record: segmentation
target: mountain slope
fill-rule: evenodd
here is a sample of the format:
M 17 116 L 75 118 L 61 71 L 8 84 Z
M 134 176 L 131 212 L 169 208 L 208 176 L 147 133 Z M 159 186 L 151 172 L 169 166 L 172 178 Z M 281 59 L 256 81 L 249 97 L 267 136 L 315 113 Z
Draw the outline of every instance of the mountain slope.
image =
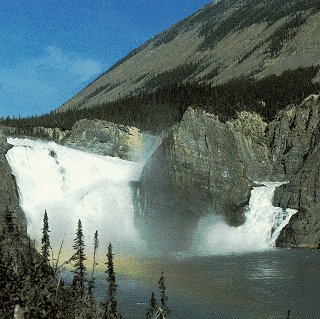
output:
M 149 91 L 165 84 L 188 81 L 195 82 L 207 82 L 215 84 L 222 83 L 237 77 L 246 76 L 261 78 L 271 74 L 280 74 L 285 70 L 320 64 L 320 36 L 318 31 L 320 26 L 320 4 L 318 0 L 285 0 L 281 1 L 273 0 L 268 1 L 254 0 L 222 0 L 215 3 L 208 4 L 196 13 L 176 24 L 166 31 L 156 36 L 132 52 L 59 108 L 61 112 L 71 108 L 86 108 L 143 90 Z M 320 81 L 320 74 L 316 79 Z

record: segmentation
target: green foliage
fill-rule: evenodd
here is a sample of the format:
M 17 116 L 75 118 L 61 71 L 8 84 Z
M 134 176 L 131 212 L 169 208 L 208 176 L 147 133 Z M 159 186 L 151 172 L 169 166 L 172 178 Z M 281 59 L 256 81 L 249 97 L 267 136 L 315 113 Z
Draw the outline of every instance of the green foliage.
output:
M 300 25 L 301 26 L 305 22 L 306 18 L 300 13 L 299 13 L 297 14 L 296 14 L 287 22 L 275 32 L 269 40 L 270 40 L 270 42 L 268 50 L 271 54 L 271 58 L 277 56 L 283 47 L 285 43 L 289 41 L 298 33 Z
M 107 274 L 107 279 L 108 285 L 107 298 L 106 302 L 105 307 L 104 319 L 118 319 L 122 318 L 120 314 L 117 309 L 117 302 L 115 298 L 117 285 L 116 284 L 116 279 L 115 275 L 113 258 L 112 247 L 111 242 L 108 247 L 107 260 L 107 264 L 106 262 L 107 268 L 106 272 Z
M 73 272 L 74 274 L 72 283 L 72 287 L 75 292 L 79 293 L 81 299 L 82 298 L 83 298 L 85 294 L 86 270 L 85 261 L 87 259 L 85 253 L 84 249 L 85 249 L 84 237 L 82 227 L 81 220 L 79 220 L 73 247 L 75 251 L 74 258 L 74 268 Z
M 193 76 L 196 72 L 199 66 L 199 63 L 190 63 L 183 65 L 179 66 L 173 70 L 165 71 L 154 76 L 145 84 L 144 89 L 147 92 L 158 88 L 161 87 L 172 85 L 177 85 L 184 82 L 186 80 L 191 76 Z
M 160 291 L 160 315 L 159 317 L 160 319 L 165 318 L 170 315 L 171 311 L 168 306 L 168 298 L 166 294 L 166 289 L 165 282 L 164 273 L 162 270 L 161 275 L 161 277 L 160 277 L 158 282 Z
M 199 46 L 199 50 L 205 50 L 213 48 L 218 42 L 232 32 L 242 30 L 255 24 L 266 22 L 269 26 L 273 24 L 277 21 L 285 17 L 289 17 L 299 12 L 305 12 L 309 14 L 320 11 L 320 4 L 318 0 L 307 0 L 303 1 L 299 0 L 285 0 L 281 1 L 275 0 L 271 0 L 263 2 L 260 0 L 249 0 L 245 1 L 239 0 L 234 1 L 226 0 L 221 0 L 209 10 L 204 10 L 197 15 L 189 22 L 193 24 L 197 23 L 201 24 L 200 36 L 205 38 L 204 42 Z M 221 20 L 221 17 L 226 10 L 226 9 L 232 7 L 235 9 L 229 11 L 227 17 Z
M 291 310 L 289 308 L 286 319 L 290 319 Z
M 50 233 L 49 227 L 47 211 L 45 210 L 43 221 L 42 236 L 41 241 L 42 245 L 41 249 L 41 253 L 44 260 L 49 266 L 50 262 L 50 242 L 49 231 Z
M 157 133 L 177 122 L 179 122 L 187 108 L 192 105 L 220 116 L 221 119 L 225 121 L 235 116 L 237 112 L 244 110 L 258 113 L 267 121 L 271 121 L 279 110 L 293 103 L 299 103 L 307 96 L 320 90 L 320 83 L 313 83 L 312 80 L 319 70 L 319 65 L 314 67 L 302 68 L 287 71 L 278 76 L 272 75 L 258 81 L 251 78 L 239 78 L 217 86 L 206 84 L 187 83 L 181 84 L 175 83 L 168 86 L 161 86 L 157 89 L 150 92 L 141 92 L 133 96 L 124 97 L 112 102 L 103 103 L 88 109 L 72 109 L 62 113 L 55 112 L 41 116 L 22 119 L 3 119 L 1 123 L 8 126 L 15 126 L 22 130 L 40 126 L 51 127 L 58 125 L 61 130 L 70 129 L 76 121 L 83 118 L 94 119 L 101 119 L 126 125 L 132 125 L 153 133 Z M 162 79 L 157 79 L 151 86 L 163 84 Z M 175 75 L 167 73 L 166 77 Z
M 93 300 L 94 283 L 95 281 L 94 274 L 96 265 L 98 265 L 96 259 L 97 250 L 99 246 L 98 230 L 97 232 L 97 229 L 94 235 L 94 246 L 93 259 L 93 263 L 92 268 L 91 277 L 88 282 L 88 296 L 89 300 Z
M 24 313 L 24 318 L 69 318 L 65 312 L 68 308 L 62 303 L 71 298 L 66 298 L 64 289 L 59 289 L 55 283 L 52 270 L 48 266 L 43 260 L 38 258 L 32 245 L 25 247 L 30 262 L 26 268 L 11 256 L 0 248 L 0 298 L 1 302 L 0 313 L 0 318 L 13 318 L 14 306 L 19 305 Z M 19 242 L 20 247 L 24 245 L 23 242 Z
M 145 319 L 151 319 L 155 318 L 156 315 L 159 308 L 157 301 L 153 292 L 152 292 L 147 311 L 145 317 Z

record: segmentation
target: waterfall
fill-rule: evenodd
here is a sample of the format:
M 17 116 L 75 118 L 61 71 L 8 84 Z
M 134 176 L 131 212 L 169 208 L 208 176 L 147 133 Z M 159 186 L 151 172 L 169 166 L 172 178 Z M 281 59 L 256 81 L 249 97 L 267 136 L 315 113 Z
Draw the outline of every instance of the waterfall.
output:
M 49 217 L 51 243 L 56 252 L 65 235 L 65 249 L 71 251 L 78 220 L 81 219 L 88 248 L 92 245 L 94 231 L 99 230 L 101 249 L 105 251 L 108 243 L 112 242 L 119 254 L 138 254 L 145 250 L 145 246 L 135 226 L 132 193 L 130 185 L 131 181 L 138 181 L 142 170 L 142 164 L 127 161 L 116 158 L 91 154 L 59 145 L 53 142 L 47 142 L 24 139 L 11 138 L 7 141 L 14 146 L 7 152 L 7 159 L 16 178 L 19 192 L 21 206 L 26 215 L 29 235 L 40 243 L 43 214 L 46 209 Z M 229 253 L 247 251 L 255 251 L 272 247 L 281 230 L 289 221 L 291 217 L 297 211 L 290 209 L 285 210 L 272 206 L 272 200 L 276 187 L 283 183 L 268 182 L 252 190 L 249 206 L 245 214 L 246 220 L 244 224 L 238 227 L 232 227 L 226 224 L 221 216 L 213 215 L 208 215 L 200 219 L 194 238 L 192 250 L 200 254 Z
M 212 214 L 201 218 L 198 224 L 193 241 L 193 250 L 201 254 L 212 254 L 231 253 L 263 250 L 274 246 L 276 240 L 282 228 L 286 226 L 292 216 L 298 211 L 291 209 L 282 210 L 284 209 L 272 206 L 272 201 L 276 187 L 285 183 L 281 182 L 266 182 L 260 186 L 254 187 L 251 193 L 250 202 L 245 214 L 246 221 L 243 225 L 236 227 L 232 227 L 226 224 L 222 217 Z
M 87 248 L 91 249 L 94 233 L 97 229 L 99 233 L 101 250 L 106 251 L 107 244 L 111 241 L 117 250 L 124 254 L 140 251 L 144 248 L 134 224 L 134 209 L 132 203 L 132 196 L 129 181 L 138 181 L 142 168 L 142 164 L 127 161 L 116 158 L 91 154 L 59 145 L 52 142 L 33 141 L 26 139 L 16 139 L 9 138 L 8 142 L 14 146 L 7 152 L 7 159 L 16 178 L 20 197 L 20 204 L 26 215 L 30 237 L 40 241 L 43 215 L 47 209 L 49 219 L 51 243 L 56 251 L 65 235 L 65 247 L 72 247 L 78 219 L 82 221 Z

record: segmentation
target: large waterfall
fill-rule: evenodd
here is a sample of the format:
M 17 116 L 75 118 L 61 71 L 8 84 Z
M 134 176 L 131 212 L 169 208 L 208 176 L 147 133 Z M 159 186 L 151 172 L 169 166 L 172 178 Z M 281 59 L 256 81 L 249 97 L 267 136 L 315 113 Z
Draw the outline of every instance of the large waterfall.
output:
M 56 251 L 65 235 L 64 249 L 69 250 L 72 246 L 78 219 L 82 221 L 87 247 L 91 248 L 95 230 L 99 231 L 101 250 L 107 251 L 103 248 L 111 241 L 117 250 L 125 254 L 129 252 L 138 252 L 144 249 L 134 224 L 134 213 L 129 182 L 139 179 L 142 165 L 112 157 L 95 155 L 64 147 L 51 142 L 34 141 L 25 139 L 11 139 L 7 141 L 15 146 L 7 152 L 7 159 L 15 175 L 19 191 L 21 205 L 27 217 L 29 235 L 39 241 L 41 237 L 42 222 L 44 211 L 47 210 L 51 232 L 51 241 Z
M 51 242 L 56 252 L 61 242 L 65 236 L 65 248 L 70 254 L 78 219 L 82 219 L 87 246 L 91 247 L 95 230 L 99 230 L 101 249 L 106 250 L 107 243 L 112 242 L 118 253 L 129 254 L 138 254 L 144 251 L 145 247 L 135 226 L 134 219 L 134 211 L 130 181 L 135 181 L 139 179 L 143 164 L 126 161 L 116 158 L 91 154 L 58 145 L 52 142 L 44 142 L 25 139 L 11 138 L 7 141 L 15 146 L 7 152 L 7 159 L 16 178 L 19 191 L 21 205 L 27 217 L 29 235 L 40 243 L 43 214 L 46 209 L 49 217 Z M 208 215 L 200 219 L 194 238 L 192 250 L 197 254 L 214 254 L 262 250 L 272 246 L 281 230 L 288 222 L 295 211 L 290 209 L 284 210 L 272 206 L 272 200 L 275 188 L 282 184 L 268 182 L 252 190 L 250 202 L 246 214 L 246 221 L 242 226 L 236 227 L 228 226 L 221 217 L 214 215 Z
M 203 254 L 219 254 L 256 251 L 267 249 L 273 246 L 280 232 L 288 223 L 292 215 L 296 213 L 296 210 L 290 209 L 282 210 L 284 209 L 272 206 L 272 201 L 276 187 L 284 184 L 277 182 L 266 182 L 257 187 L 254 187 L 251 193 L 250 201 L 245 216 L 246 219 L 244 224 L 238 227 L 231 227 L 224 221 L 222 217 L 214 214 L 208 215 L 200 219 L 194 238 L 193 245 L 193 249 L 196 253 Z

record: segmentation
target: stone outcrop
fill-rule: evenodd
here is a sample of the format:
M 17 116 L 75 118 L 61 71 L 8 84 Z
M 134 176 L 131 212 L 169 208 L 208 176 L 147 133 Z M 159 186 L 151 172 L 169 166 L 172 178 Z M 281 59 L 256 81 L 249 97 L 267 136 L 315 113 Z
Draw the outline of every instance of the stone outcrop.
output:
M 291 218 L 290 222 L 283 230 L 278 238 L 277 243 L 278 246 L 292 247 L 317 247 L 320 242 L 320 149 L 316 148 L 312 154 L 308 158 L 288 185 L 283 186 L 277 190 L 275 198 L 275 203 L 279 206 L 286 208 L 287 207 L 293 208 L 298 210 L 298 213 Z
M 24 232 L 26 231 L 26 223 L 25 216 L 22 210 L 19 205 L 19 197 L 15 180 L 11 172 L 11 169 L 7 161 L 5 156 L 7 152 L 11 147 L 6 141 L 6 137 L 3 132 L 2 128 L 0 128 L 0 174 L 1 178 L 0 187 L 0 214 L 1 218 L 0 225 L 0 235 L 3 230 L 3 219 L 6 212 L 9 211 L 12 213 L 13 217 L 16 221 L 19 228 Z
M 11 146 L 6 141 L 6 137 L 3 132 L 3 130 L 0 126 L 0 174 L 1 178 L 0 185 L 0 253 L 2 258 L 12 265 L 21 266 L 29 269 L 32 263 L 30 259 L 31 257 L 30 252 L 34 252 L 34 249 L 27 235 L 27 223 L 24 213 L 19 205 L 19 198 L 14 177 L 11 173 L 11 169 L 5 157 L 6 153 Z
M 293 216 L 290 222 L 285 228 L 280 235 L 277 242 L 278 246 L 314 247 L 318 246 L 320 239 L 320 150 L 319 146 L 320 128 L 320 121 L 319 117 L 320 107 L 320 95 L 313 95 L 308 98 L 298 107 L 291 107 L 284 111 L 279 113 L 278 117 L 272 124 L 273 131 L 277 131 L 272 150 L 276 160 L 275 171 L 278 173 L 280 171 L 290 183 L 279 188 L 275 195 L 275 204 L 284 208 L 288 207 L 299 210 L 297 214 Z
M 253 181 L 267 179 L 272 169 L 270 161 L 266 138 L 264 133 L 266 125 L 258 115 L 245 112 L 240 113 L 237 119 L 222 123 L 218 117 L 200 110 L 189 108 L 180 123 L 174 127 L 167 137 L 153 155 L 145 167 L 142 175 L 139 193 L 140 199 L 140 214 L 151 230 L 170 233 L 171 240 L 173 235 L 178 243 L 188 243 L 192 236 L 193 229 L 201 214 L 214 212 L 224 216 L 228 223 L 232 225 L 240 225 L 244 220 L 243 211 L 248 202 Z
M 138 161 L 146 158 L 151 151 L 159 144 L 158 139 L 150 134 L 143 133 L 136 127 L 121 125 L 102 120 L 94 120 L 82 119 L 75 123 L 72 129 L 68 135 L 63 141 L 63 144 L 83 150 L 102 155 L 117 157 L 128 160 Z
M 15 136 L 24 138 L 38 138 L 50 140 L 60 143 L 61 142 L 68 136 L 69 132 L 68 130 L 62 130 L 56 127 L 55 128 L 45 127 L 36 127 L 28 128 L 27 130 L 16 128 L 18 127 L 3 127 L 3 132 L 8 135 L 13 136 Z
M 313 95 L 309 97 L 299 106 L 295 105 L 290 106 L 279 112 L 274 121 L 271 122 L 268 127 L 268 135 L 272 159 L 274 163 L 274 167 L 273 176 L 279 180 L 291 180 L 296 173 L 301 168 L 309 153 L 313 151 L 318 142 L 319 122 L 320 124 L 319 95 Z
M 177 242 L 188 243 L 200 215 L 212 212 L 222 215 L 229 224 L 237 226 L 244 221 L 243 212 L 249 198 L 253 183 L 270 180 L 291 182 L 277 189 L 274 201 L 274 205 L 298 210 L 278 238 L 277 246 L 316 247 L 320 241 L 320 192 L 319 165 L 320 147 L 320 97 L 316 94 L 305 99 L 301 105 L 291 105 L 279 112 L 273 122 L 266 124 L 259 115 L 243 112 L 239 113 L 236 118 L 223 123 L 218 117 L 200 110 L 189 108 L 180 123 L 175 126 L 155 152 L 144 168 L 140 184 L 135 186 L 135 194 L 139 197 L 138 206 L 138 213 L 148 226 L 152 233 L 168 233 L 164 238 L 174 235 Z

